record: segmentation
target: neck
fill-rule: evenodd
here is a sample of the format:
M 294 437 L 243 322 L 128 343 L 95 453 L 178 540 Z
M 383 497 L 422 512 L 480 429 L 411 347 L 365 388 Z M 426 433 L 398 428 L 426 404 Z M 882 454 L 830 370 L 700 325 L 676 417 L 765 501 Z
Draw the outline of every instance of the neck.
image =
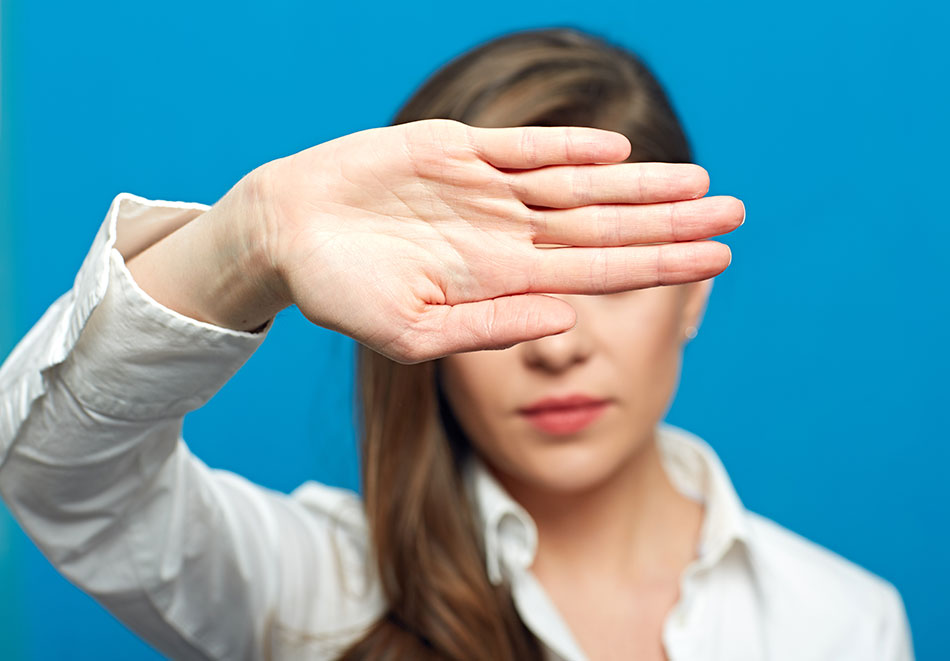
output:
M 538 489 L 532 485 L 504 483 L 509 492 L 531 515 L 538 527 L 539 545 L 534 570 L 570 566 L 572 571 L 642 580 L 677 577 L 694 557 L 703 517 L 703 506 L 678 492 L 669 480 L 661 461 L 654 431 L 636 453 L 607 479 L 581 492 L 556 492 Z

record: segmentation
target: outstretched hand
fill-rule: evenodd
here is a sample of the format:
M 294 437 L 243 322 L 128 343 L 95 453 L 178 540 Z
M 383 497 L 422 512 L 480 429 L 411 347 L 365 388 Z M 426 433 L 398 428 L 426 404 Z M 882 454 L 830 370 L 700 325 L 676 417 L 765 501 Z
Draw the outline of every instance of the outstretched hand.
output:
M 266 243 L 283 295 L 314 323 L 348 335 L 399 363 L 414 363 L 458 352 L 501 348 L 571 329 L 576 317 L 571 305 L 544 293 L 599 294 L 707 279 L 723 271 L 732 259 L 727 245 L 704 239 L 736 229 L 744 219 L 744 206 L 732 196 L 704 197 L 710 184 L 706 170 L 694 164 L 622 163 L 630 154 L 630 142 L 621 134 L 593 128 L 569 127 L 476 128 L 451 120 L 435 119 L 366 130 L 324 143 L 258 168 Z

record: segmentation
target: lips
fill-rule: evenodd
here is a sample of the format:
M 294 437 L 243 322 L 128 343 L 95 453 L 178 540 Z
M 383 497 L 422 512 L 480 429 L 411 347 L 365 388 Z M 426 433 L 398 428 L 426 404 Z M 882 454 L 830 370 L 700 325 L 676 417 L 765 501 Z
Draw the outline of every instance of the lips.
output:
M 520 412 L 527 421 L 538 430 L 554 435 L 569 435 L 580 431 L 597 420 L 609 405 L 609 401 L 584 395 L 573 395 L 568 397 L 554 398 L 546 398 L 520 410 Z
M 574 394 L 563 397 L 550 397 L 539 400 L 526 407 L 519 409 L 520 413 L 529 414 L 554 409 L 568 409 L 578 407 L 590 406 L 605 403 L 606 399 L 580 394 Z

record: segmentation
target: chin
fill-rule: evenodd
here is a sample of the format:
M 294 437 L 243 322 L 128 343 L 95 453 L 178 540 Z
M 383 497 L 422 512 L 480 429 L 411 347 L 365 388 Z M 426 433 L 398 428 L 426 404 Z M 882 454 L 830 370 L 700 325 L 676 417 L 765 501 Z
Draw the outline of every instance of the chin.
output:
M 510 473 L 511 477 L 524 485 L 533 489 L 561 493 L 582 493 L 605 483 L 621 466 L 626 458 L 621 452 L 609 452 L 595 444 L 580 442 L 564 442 L 537 449 L 528 456 L 519 457 Z

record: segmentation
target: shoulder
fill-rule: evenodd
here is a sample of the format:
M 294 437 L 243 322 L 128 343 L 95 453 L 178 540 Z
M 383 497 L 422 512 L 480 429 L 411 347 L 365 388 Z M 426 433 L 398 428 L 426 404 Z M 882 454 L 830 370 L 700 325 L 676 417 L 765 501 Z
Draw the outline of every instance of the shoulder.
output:
M 375 556 L 362 498 L 353 491 L 309 480 L 297 487 L 289 496 L 297 531 L 286 536 L 284 543 L 297 545 L 291 567 L 285 567 L 290 585 L 285 586 L 284 621 L 295 628 L 313 633 L 346 632 L 355 621 L 361 627 L 376 618 L 382 607 L 383 601 L 375 564 Z
M 757 513 L 749 512 L 750 548 L 756 576 L 767 613 L 778 627 L 792 637 L 805 636 L 816 645 L 843 658 L 861 658 L 863 652 L 873 653 L 873 658 L 894 659 L 911 659 L 910 641 L 904 606 L 900 594 L 892 583 L 840 555 Z
M 313 481 L 306 481 L 290 493 L 290 500 L 294 505 L 307 528 L 313 532 L 323 545 L 329 544 L 336 553 L 346 558 L 345 564 L 351 567 L 364 566 L 371 561 L 370 530 L 362 498 L 354 491 Z
M 306 481 L 289 494 L 292 500 L 314 515 L 327 518 L 355 532 L 365 532 L 368 526 L 362 499 L 356 492 L 344 488 L 332 486 L 314 481 Z
M 821 593 L 842 603 L 828 605 L 849 606 L 859 609 L 869 607 L 876 601 L 890 595 L 894 588 L 889 582 L 855 563 L 760 514 L 748 512 L 751 531 L 750 540 L 754 550 L 757 569 L 765 574 L 761 578 L 784 585 L 785 589 L 807 591 L 820 587 Z

